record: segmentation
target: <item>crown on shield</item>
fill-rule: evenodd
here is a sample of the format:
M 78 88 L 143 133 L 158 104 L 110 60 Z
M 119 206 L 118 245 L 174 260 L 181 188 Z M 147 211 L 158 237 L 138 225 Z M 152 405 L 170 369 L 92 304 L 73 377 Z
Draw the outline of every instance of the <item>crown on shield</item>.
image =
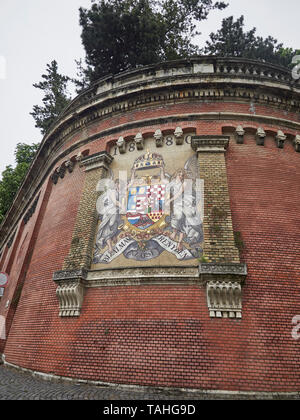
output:
M 163 166 L 164 162 L 163 157 L 160 155 L 155 153 L 151 153 L 148 151 L 145 155 L 141 156 L 137 159 L 135 161 L 133 167 L 136 170 L 142 170 L 146 169 L 155 168 Z

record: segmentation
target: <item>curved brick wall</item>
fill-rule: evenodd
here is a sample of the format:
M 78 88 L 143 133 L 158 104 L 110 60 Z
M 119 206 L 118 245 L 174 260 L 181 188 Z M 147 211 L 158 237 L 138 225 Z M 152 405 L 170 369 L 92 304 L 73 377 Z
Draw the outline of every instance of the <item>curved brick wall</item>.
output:
M 300 155 L 296 150 L 295 137 L 300 132 L 299 115 L 299 93 L 287 93 L 288 88 L 277 87 L 262 79 L 260 89 L 265 85 L 267 94 L 294 101 L 293 106 L 285 106 L 264 98 L 229 95 L 234 89 L 222 73 L 224 96 L 186 96 L 191 85 L 181 80 L 177 99 L 174 85 L 179 81 L 175 76 L 172 82 L 175 97 L 166 101 L 162 97 L 155 102 L 144 103 L 142 92 L 131 94 L 139 100 L 134 109 L 118 109 L 96 121 L 84 121 L 77 129 L 60 140 L 55 128 L 50 137 L 46 137 L 34 166 L 44 161 L 44 172 L 37 177 L 30 175 L 22 188 L 31 191 L 27 205 L 22 208 L 21 198 L 15 202 L 15 216 L 10 214 L 2 226 L 2 251 L 0 271 L 8 272 L 10 280 L 0 304 L 0 314 L 6 318 L 7 340 L 0 340 L 0 350 L 8 363 L 36 371 L 68 377 L 113 383 L 236 391 L 297 392 L 300 386 L 299 365 L 299 341 L 292 337 L 292 318 L 300 314 L 299 286 L 300 274 L 300 197 L 299 193 Z M 239 255 L 239 262 L 247 265 L 248 274 L 242 289 L 242 319 L 210 318 L 205 286 L 191 282 L 167 283 L 96 285 L 86 286 L 80 316 L 60 318 L 58 299 L 53 274 L 67 266 L 81 237 L 78 229 L 83 195 L 87 188 L 88 174 L 75 158 L 81 152 L 88 157 L 103 151 L 111 153 L 119 136 L 130 142 L 139 131 L 150 139 L 158 128 L 165 135 L 172 134 L 179 125 L 188 134 L 230 137 L 225 155 L 226 171 L 233 232 L 240 233 L 242 249 L 234 255 Z M 73 163 L 72 171 L 65 169 L 63 177 L 53 178 L 54 170 L 70 159 Z M 64 131 L 70 127 L 69 116 L 81 107 L 75 102 L 65 116 Z M 266 134 L 263 146 L 257 146 L 255 133 L 262 126 Z M 239 89 L 255 89 L 254 80 L 236 81 Z M 243 144 L 237 144 L 235 130 L 240 124 L 245 130 Z M 278 148 L 276 136 L 279 129 L 286 135 L 284 148 Z M 188 264 L 190 270 L 198 270 L 199 260 Z M 158 97 L 165 84 L 156 87 Z M 202 82 L 201 88 L 209 88 L 209 82 Z M 38 193 L 37 206 L 31 208 Z M 12 244 L 7 248 L 7 242 L 12 238 Z

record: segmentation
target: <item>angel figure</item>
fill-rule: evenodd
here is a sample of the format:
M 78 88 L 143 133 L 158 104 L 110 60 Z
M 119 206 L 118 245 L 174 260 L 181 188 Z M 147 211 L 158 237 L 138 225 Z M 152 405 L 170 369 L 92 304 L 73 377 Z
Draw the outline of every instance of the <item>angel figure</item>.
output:
M 120 181 L 116 180 L 113 184 L 113 188 L 109 188 L 104 192 L 100 198 L 102 220 L 98 229 L 96 241 L 96 247 L 101 250 L 107 246 L 110 253 L 113 254 L 113 243 L 116 239 L 123 225 L 121 214 L 123 209 L 122 205 L 119 201 L 120 191 Z
M 193 188 L 193 180 L 188 176 L 191 176 L 186 169 L 176 171 L 172 178 L 168 188 L 171 194 L 167 204 L 172 204 L 171 219 L 170 223 L 172 231 L 171 235 L 171 239 L 175 241 L 178 236 L 178 243 L 177 248 L 180 252 L 183 248 L 182 244 L 183 240 L 188 243 L 193 247 L 195 247 L 203 241 L 203 233 L 201 216 L 197 208 L 195 194 Z

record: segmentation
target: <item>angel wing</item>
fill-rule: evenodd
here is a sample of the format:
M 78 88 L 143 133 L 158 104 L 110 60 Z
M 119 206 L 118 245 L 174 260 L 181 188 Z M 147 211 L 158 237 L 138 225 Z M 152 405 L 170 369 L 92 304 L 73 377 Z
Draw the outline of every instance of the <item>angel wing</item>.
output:
M 188 176 L 188 178 L 195 180 L 199 178 L 200 176 L 200 167 L 197 155 L 193 155 L 192 157 L 188 159 L 188 160 L 185 164 L 184 169 Z
M 104 205 L 105 199 L 105 194 L 102 194 L 111 189 L 115 188 L 114 187 L 114 176 L 113 172 L 109 167 L 108 173 L 106 178 L 100 179 L 97 185 L 96 190 L 101 193 L 97 201 L 96 207 L 99 215 L 103 215 L 105 210 L 104 207 L 106 206 Z

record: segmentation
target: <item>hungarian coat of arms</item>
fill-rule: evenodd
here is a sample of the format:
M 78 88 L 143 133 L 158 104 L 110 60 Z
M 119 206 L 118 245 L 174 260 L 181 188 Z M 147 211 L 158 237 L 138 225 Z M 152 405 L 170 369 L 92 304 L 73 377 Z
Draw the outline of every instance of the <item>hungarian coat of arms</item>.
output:
M 98 229 L 95 247 L 94 264 L 108 264 L 121 255 L 128 259 L 139 261 L 147 261 L 155 258 L 165 251 L 174 254 L 178 260 L 186 260 L 198 258 L 202 251 L 203 234 L 202 229 L 202 219 L 198 209 L 194 185 L 197 174 L 197 161 L 195 155 L 187 161 L 184 169 L 179 169 L 171 176 L 165 172 L 165 166 L 163 157 L 156 153 L 148 152 L 135 160 L 131 172 L 131 178 L 127 183 L 118 179 L 112 183 L 113 174 L 111 174 L 111 186 L 101 196 L 100 224 Z

